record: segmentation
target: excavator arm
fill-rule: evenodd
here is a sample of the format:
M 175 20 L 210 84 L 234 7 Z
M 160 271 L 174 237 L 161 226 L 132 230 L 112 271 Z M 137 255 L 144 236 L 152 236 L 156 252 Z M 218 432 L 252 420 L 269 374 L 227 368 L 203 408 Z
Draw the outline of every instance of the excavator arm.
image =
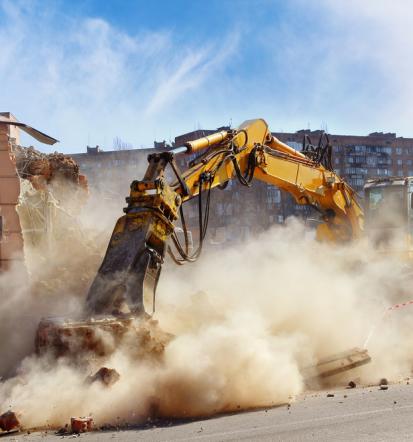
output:
M 327 155 L 331 145 L 307 146 L 302 153 L 297 151 L 273 137 L 264 119 L 247 120 L 236 130 L 224 130 L 203 138 L 189 142 L 168 152 L 151 154 L 148 158 L 149 165 L 142 180 L 132 182 L 125 213 L 116 223 L 105 257 L 87 296 L 87 310 L 90 315 L 118 314 L 126 305 L 130 314 L 141 314 L 154 309 L 156 288 L 164 258 L 168 252 L 179 265 L 199 258 L 206 232 L 211 190 L 216 187 L 224 187 L 230 180 L 238 179 L 241 184 L 248 186 L 256 179 L 278 187 L 290 193 L 298 204 L 310 205 L 320 212 L 323 222 L 318 228 L 317 235 L 320 240 L 339 242 L 344 242 L 359 238 L 363 229 L 363 212 L 355 198 L 355 191 L 333 171 Z M 182 204 L 194 198 L 199 198 L 199 248 L 194 252 L 189 252 Z M 176 165 L 175 156 L 183 154 L 199 154 L 187 170 L 181 173 Z M 180 216 L 186 243 L 181 245 L 175 231 L 175 224 Z M 168 183 L 164 172 L 169 164 L 176 177 L 175 181 Z M 172 244 L 176 249 L 175 255 L 172 250 Z

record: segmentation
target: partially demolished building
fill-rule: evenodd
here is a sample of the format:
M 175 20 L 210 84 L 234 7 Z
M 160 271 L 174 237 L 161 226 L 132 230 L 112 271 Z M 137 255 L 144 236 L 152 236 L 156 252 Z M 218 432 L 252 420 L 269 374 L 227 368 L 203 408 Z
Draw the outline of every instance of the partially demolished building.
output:
M 24 242 L 32 246 L 50 240 L 53 234 L 54 222 L 62 210 L 67 210 L 59 203 L 63 200 L 68 200 L 62 196 L 70 186 L 71 200 L 76 203 L 85 199 L 87 192 L 87 179 L 79 173 L 79 167 L 70 157 L 56 152 L 48 155 L 42 153 L 31 147 L 27 148 L 20 145 L 19 129 L 24 131 L 39 141 L 48 144 L 55 144 L 57 140 L 19 121 L 10 112 L 2 112 L 0 116 L 0 271 L 9 269 L 16 262 L 22 262 L 24 258 Z

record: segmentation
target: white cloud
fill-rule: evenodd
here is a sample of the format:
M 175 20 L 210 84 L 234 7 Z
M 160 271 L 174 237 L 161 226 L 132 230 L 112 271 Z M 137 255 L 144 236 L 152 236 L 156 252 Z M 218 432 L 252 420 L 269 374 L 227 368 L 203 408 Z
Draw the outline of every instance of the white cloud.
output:
M 235 50 L 238 44 L 239 38 L 238 34 L 232 34 L 228 40 L 222 45 L 223 49 L 219 49 L 217 53 L 213 52 L 218 49 L 214 47 L 204 48 L 195 52 L 189 52 L 178 65 L 176 69 L 169 72 L 165 72 L 163 78 L 155 92 L 146 110 L 148 115 L 153 114 L 166 104 L 176 99 L 187 91 L 198 87 L 203 84 L 207 77 L 213 74 L 222 66 Z
M 0 109 L 14 112 L 18 118 L 62 140 L 57 149 L 68 151 L 82 151 L 87 143 L 104 145 L 110 148 L 114 137 L 118 135 L 136 145 L 151 145 L 155 135 L 165 138 L 173 126 L 175 136 L 195 121 L 189 121 L 176 128 L 176 119 L 169 112 L 178 102 L 182 108 L 187 101 L 189 92 L 200 92 L 210 78 L 218 79 L 218 74 L 226 62 L 224 55 L 228 55 L 237 48 L 237 38 L 222 42 L 208 41 L 204 45 L 176 44 L 173 33 L 166 31 L 138 32 L 132 35 L 111 25 L 101 18 L 79 18 L 64 16 L 55 11 L 38 11 L 45 5 L 35 1 L 31 5 L 24 2 L 2 0 L 0 8 L 5 16 L 4 25 L 0 29 L 0 82 L 2 91 L 0 97 Z
M 323 120 L 329 121 L 332 130 L 350 133 L 365 133 L 376 130 L 395 131 L 404 136 L 413 136 L 413 108 L 411 104 L 413 99 L 413 60 L 410 55 L 413 50 L 413 12 L 412 3 L 407 0 L 321 0 L 311 3 L 299 0 L 295 2 L 296 9 L 305 8 L 307 14 L 315 19 L 303 35 L 290 27 L 285 30 L 283 44 L 286 66 L 294 66 L 294 71 L 289 79 L 301 93 L 302 101 L 310 118 L 318 124 Z M 298 112 L 303 113 L 300 105 L 295 105 Z M 285 43 L 287 39 L 291 40 L 289 46 Z

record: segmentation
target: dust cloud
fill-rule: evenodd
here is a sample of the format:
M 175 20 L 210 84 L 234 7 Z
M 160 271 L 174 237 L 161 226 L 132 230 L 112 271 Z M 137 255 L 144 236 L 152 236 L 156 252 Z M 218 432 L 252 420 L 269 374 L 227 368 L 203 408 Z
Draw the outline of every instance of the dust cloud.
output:
M 105 362 L 105 367 L 117 369 L 120 380 L 109 388 L 99 383 L 88 384 L 85 380 L 91 373 L 90 368 L 75 365 L 63 357 L 57 361 L 47 355 L 40 357 L 31 354 L 35 326 L 25 327 L 25 315 L 31 324 L 46 315 L 68 314 L 79 309 L 99 263 L 97 257 L 91 263 L 83 244 L 93 244 L 89 248 L 100 260 L 105 247 L 98 240 L 97 223 L 92 231 L 84 226 L 82 241 L 71 236 L 54 250 L 54 259 L 42 276 L 61 274 L 62 283 L 54 285 L 46 294 L 29 292 L 30 288 L 20 283 L 17 271 L 1 276 L 0 288 L 6 300 L 0 308 L 0 328 L 2 335 L 0 369 L 4 378 L 0 385 L 0 411 L 14 410 L 21 414 L 21 422 L 26 427 L 61 426 L 68 422 L 71 416 L 92 415 L 97 425 L 144 422 L 148 417 L 192 417 L 290 402 L 306 388 L 303 371 L 321 358 L 354 347 L 361 347 L 374 327 L 368 348 L 374 362 L 330 380 L 338 385 L 356 378 L 362 383 L 377 383 L 382 376 L 394 381 L 410 374 L 413 361 L 413 308 L 397 312 L 397 318 L 382 319 L 384 310 L 392 304 L 409 298 L 407 272 L 404 264 L 374 252 L 367 244 L 332 246 L 315 242 L 312 232 L 294 218 L 284 227 L 276 227 L 245 243 L 228 248 L 207 249 L 197 263 L 179 268 L 169 261 L 165 264 L 158 289 L 156 319 L 163 330 L 174 335 L 161 357 L 137 357 L 135 335 L 126 336 Z M 79 282 L 66 291 L 63 283 L 73 278 Z M 107 239 L 110 233 L 105 226 L 100 233 Z M 84 272 L 80 282 L 76 272 Z M 59 272 L 66 264 L 69 271 Z M 71 259 L 75 252 L 78 260 Z

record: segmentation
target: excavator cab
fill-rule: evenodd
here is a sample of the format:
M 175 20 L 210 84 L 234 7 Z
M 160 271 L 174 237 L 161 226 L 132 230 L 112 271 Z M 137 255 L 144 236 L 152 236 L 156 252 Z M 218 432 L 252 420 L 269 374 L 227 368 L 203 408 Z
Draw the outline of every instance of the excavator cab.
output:
M 413 256 L 413 177 L 387 177 L 385 178 L 375 178 L 367 180 L 364 187 L 365 197 L 365 231 L 370 241 L 380 250 L 388 252 L 397 253 L 408 257 Z

